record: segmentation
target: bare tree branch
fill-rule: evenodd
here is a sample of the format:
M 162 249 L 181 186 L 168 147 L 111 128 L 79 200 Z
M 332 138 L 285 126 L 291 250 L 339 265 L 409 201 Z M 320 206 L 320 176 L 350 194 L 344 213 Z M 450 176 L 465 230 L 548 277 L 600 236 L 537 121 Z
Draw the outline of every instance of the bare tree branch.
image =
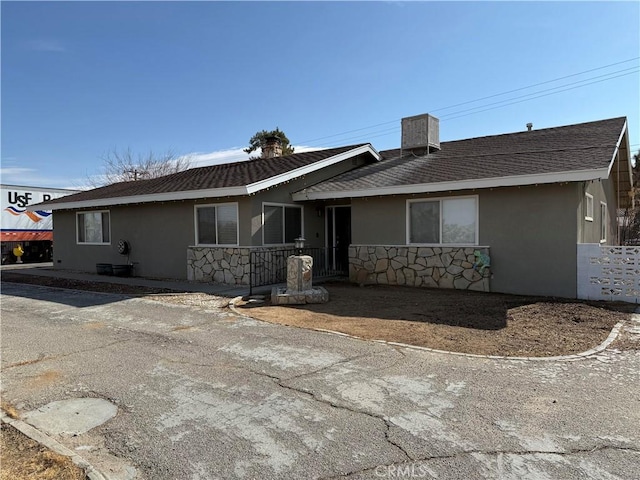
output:
M 121 182 L 141 180 L 160 177 L 187 170 L 191 165 L 191 159 L 187 156 L 179 156 L 170 150 L 159 156 L 152 151 L 145 154 L 134 154 L 129 147 L 123 150 L 113 149 L 101 157 L 103 173 L 97 177 L 88 177 L 87 181 L 93 188 Z

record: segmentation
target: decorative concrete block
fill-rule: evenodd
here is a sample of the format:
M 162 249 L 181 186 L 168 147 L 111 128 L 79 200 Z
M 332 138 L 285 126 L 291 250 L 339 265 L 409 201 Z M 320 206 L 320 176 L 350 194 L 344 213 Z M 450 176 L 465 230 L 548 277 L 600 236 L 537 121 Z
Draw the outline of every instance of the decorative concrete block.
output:
M 272 305 L 285 305 L 306 304 L 325 303 L 329 301 L 329 292 L 323 287 L 315 287 L 309 290 L 301 292 L 291 292 L 283 288 L 273 287 L 271 294 L 271 301 Z

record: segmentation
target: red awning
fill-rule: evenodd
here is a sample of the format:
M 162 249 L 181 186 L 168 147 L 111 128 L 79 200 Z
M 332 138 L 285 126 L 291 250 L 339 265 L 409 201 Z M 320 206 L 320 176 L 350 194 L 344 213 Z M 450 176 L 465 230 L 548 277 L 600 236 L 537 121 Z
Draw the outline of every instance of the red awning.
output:
M 53 231 L 2 231 L 0 234 L 0 241 L 4 242 L 17 241 L 39 241 L 44 240 L 53 241 Z

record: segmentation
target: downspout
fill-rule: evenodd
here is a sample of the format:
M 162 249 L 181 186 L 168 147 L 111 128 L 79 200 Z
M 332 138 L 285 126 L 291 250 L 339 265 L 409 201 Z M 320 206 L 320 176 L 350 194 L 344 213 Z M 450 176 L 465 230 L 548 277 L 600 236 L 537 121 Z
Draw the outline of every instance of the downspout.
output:
M 617 157 L 617 171 L 616 173 L 617 177 L 616 182 L 617 180 L 616 196 L 617 196 L 616 200 L 617 202 L 615 211 L 616 233 L 616 245 L 621 245 L 621 228 L 620 223 L 618 217 L 618 213 L 620 206 L 620 151 L 618 148 Z

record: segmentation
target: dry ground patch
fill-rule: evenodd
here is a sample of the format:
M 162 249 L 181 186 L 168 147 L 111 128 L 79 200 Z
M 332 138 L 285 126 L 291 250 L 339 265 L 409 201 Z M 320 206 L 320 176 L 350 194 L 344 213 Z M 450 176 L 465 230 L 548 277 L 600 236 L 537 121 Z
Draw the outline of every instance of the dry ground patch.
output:
M 251 306 L 244 301 L 236 305 L 251 317 L 270 322 L 300 327 L 338 331 L 366 339 L 376 339 L 403 343 L 442 350 L 474 354 L 535 357 L 573 354 L 586 351 L 602 343 L 607 337 L 616 323 L 629 319 L 635 308 L 633 304 L 602 302 L 583 302 L 553 298 L 521 296 L 467 291 L 391 286 L 368 286 L 362 287 L 341 283 L 325 284 L 330 296 L 329 303 L 298 306 Z
M 75 465 L 69 458 L 52 452 L 38 443 L 23 434 L 10 425 L 2 423 L 0 427 L 0 480 L 84 480 L 86 476 L 83 470 Z
M 331 300 L 326 304 L 295 306 L 269 306 L 250 307 L 243 301 L 236 305 L 250 316 L 264 321 L 305 328 L 332 330 L 367 339 L 384 340 L 449 351 L 487 355 L 543 357 L 579 353 L 589 350 L 605 340 L 616 323 L 630 319 L 637 305 L 620 302 L 587 302 L 546 297 L 523 296 L 444 289 L 414 288 L 398 286 L 358 286 L 342 282 L 324 284 L 329 291 Z M 36 276 L 3 271 L 2 281 L 18 282 L 56 287 L 140 296 L 158 301 L 210 309 L 225 307 L 230 299 L 201 293 L 183 293 L 164 289 Z M 640 339 L 623 332 L 612 348 L 640 350 Z

